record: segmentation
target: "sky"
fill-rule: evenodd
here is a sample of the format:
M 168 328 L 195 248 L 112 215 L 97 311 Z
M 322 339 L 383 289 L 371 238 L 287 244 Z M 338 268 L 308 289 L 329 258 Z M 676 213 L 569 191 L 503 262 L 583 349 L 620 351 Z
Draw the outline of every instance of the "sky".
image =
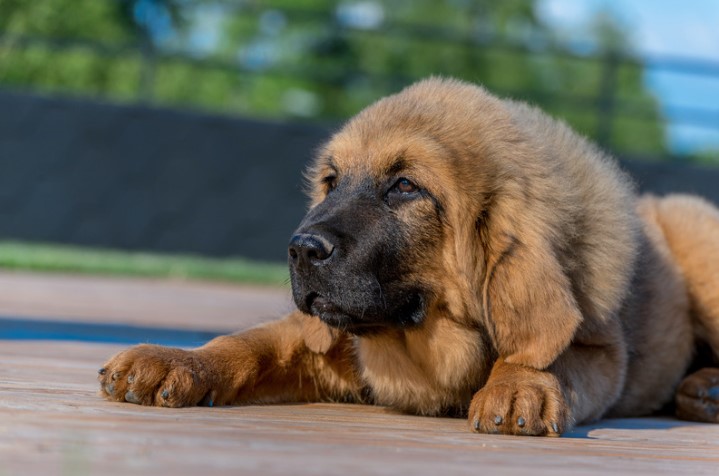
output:
M 537 11 L 544 20 L 569 38 L 581 40 L 589 19 L 598 12 L 611 12 L 626 29 L 633 49 L 639 56 L 652 57 L 677 57 L 698 59 L 715 63 L 715 71 L 719 72 L 719 0 L 541 0 Z M 659 99 L 664 113 L 669 121 L 668 136 L 670 148 L 678 154 L 709 149 L 719 150 L 719 73 L 712 75 L 681 74 L 664 70 L 649 69 L 645 77 L 646 85 Z M 713 127 L 687 124 L 673 111 L 677 107 L 707 110 L 708 119 Z

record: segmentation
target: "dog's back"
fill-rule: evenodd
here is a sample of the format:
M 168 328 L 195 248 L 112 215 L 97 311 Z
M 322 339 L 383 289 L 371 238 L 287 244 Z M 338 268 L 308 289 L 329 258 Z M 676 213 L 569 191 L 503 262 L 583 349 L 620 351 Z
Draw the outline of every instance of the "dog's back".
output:
M 627 322 L 627 334 L 630 359 L 624 392 L 610 414 L 618 416 L 645 414 L 658 410 L 664 402 L 669 401 L 693 359 L 699 341 L 710 345 L 715 355 L 719 354 L 719 210 L 701 198 L 684 195 L 673 195 L 663 198 L 648 196 L 640 198 L 637 208 L 642 221 L 646 241 L 636 272 L 632 294 L 623 312 L 623 321 Z M 693 419 L 710 420 L 716 417 L 716 409 L 708 408 L 703 418 L 696 414 Z M 712 386 L 709 382 L 699 382 L 699 386 Z M 683 414 L 682 404 L 679 400 L 678 413 Z M 697 378 L 690 376 L 686 379 L 690 383 Z M 711 364 L 703 361 L 699 366 Z M 694 401 L 684 404 L 694 405 Z M 712 369 L 718 376 L 719 371 Z

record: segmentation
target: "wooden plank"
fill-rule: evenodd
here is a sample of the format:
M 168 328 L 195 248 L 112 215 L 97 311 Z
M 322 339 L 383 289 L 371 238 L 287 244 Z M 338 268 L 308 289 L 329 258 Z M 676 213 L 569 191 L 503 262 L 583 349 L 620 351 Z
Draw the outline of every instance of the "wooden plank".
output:
M 561 439 L 490 436 L 469 433 L 464 419 L 409 417 L 384 408 L 355 405 L 322 404 L 174 409 L 152 408 L 105 402 L 96 395 L 95 371 L 100 361 L 120 347 L 101 345 L 48 342 L 3 342 L 0 351 L 0 465 L 7 474 L 103 474 L 171 472 L 175 474 L 221 473 L 230 470 L 252 474 L 336 474 L 340 472 L 383 474 L 436 474 L 445 470 L 464 475 L 487 471 L 520 474 L 530 469 L 535 474 L 679 473 L 714 474 L 719 466 L 719 429 L 713 426 L 658 419 L 612 420 L 581 428 Z
M 0 475 L 121 474 L 278 474 L 497 474 L 719 474 L 719 425 L 695 424 L 665 418 L 609 420 L 580 428 L 560 439 L 511 437 L 471 434 L 463 419 L 427 418 L 404 415 L 385 408 L 356 405 L 318 404 L 175 409 L 151 408 L 107 402 L 97 396 L 96 368 L 123 346 L 59 341 L 0 341 Z M 136 305 L 132 318 L 154 321 L 158 306 L 172 314 L 176 307 L 204 308 L 213 304 L 202 300 L 216 292 L 215 284 L 196 287 L 186 283 L 142 283 L 147 293 L 157 292 L 170 302 L 160 302 L 160 297 L 141 297 L 146 306 Z M 66 306 L 64 310 L 76 310 L 87 319 L 120 319 L 121 315 L 103 307 L 140 295 L 131 282 L 109 280 L 101 298 L 88 291 L 83 306 Z M 46 286 L 33 287 L 31 276 L 23 275 L 14 289 L 23 291 L 28 298 L 44 298 L 55 277 L 41 277 Z M 179 326 L 196 325 L 190 312 L 177 312 Z M 241 307 L 243 292 L 227 288 L 231 300 Z M 1 300 L 8 304 L 4 283 L 13 280 L 4 274 L 0 279 Z M 172 300 L 175 292 L 197 297 L 198 302 L 188 304 L 192 299 Z M 79 288 L 98 289 L 90 282 L 69 280 Z M 234 308 L 223 306 L 224 312 L 234 315 Z M 164 317 L 154 322 L 174 324 Z M 22 310 L 22 302 L 15 300 L 16 309 Z
M 255 286 L 241 286 L 224 283 L 209 283 L 152 279 L 104 278 L 81 276 L 0 271 L 0 315 L 34 317 L 85 322 L 116 322 L 126 324 L 164 326 L 178 328 L 234 331 L 285 315 L 293 308 L 289 288 L 279 288 Z

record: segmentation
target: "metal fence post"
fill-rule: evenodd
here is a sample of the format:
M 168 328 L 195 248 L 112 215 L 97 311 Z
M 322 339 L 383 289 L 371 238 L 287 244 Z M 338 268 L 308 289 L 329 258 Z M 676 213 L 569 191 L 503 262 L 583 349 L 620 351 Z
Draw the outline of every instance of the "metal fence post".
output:
M 612 141 L 613 123 L 615 104 L 615 94 L 617 83 L 617 75 L 619 64 L 619 58 L 616 51 L 610 49 L 604 57 L 602 72 L 599 88 L 599 94 L 597 98 L 597 124 L 596 139 L 599 144 L 605 147 L 610 147 Z
M 140 47 L 141 61 L 141 66 L 139 88 L 138 94 L 139 98 L 142 102 L 151 103 L 153 99 L 154 95 L 155 63 L 155 49 L 151 38 L 148 31 L 141 30 L 141 43 Z

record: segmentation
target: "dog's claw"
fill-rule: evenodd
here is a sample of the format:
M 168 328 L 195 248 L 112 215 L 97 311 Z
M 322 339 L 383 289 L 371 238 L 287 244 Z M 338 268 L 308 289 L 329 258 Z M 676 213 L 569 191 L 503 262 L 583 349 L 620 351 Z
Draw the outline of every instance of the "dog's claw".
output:
M 707 397 L 712 400 L 719 402 L 719 385 L 715 385 L 710 388 L 706 394 L 706 398 Z
M 520 428 L 524 427 L 526 423 L 525 419 L 521 416 L 517 418 L 517 424 Z
M 169 395 L 169 391 L 166 389 L 164 389 L 161 394 L 161 397 L 164 399 L 168 399 Z
M 140 404 L 141 402 L 139 398 L 131 391 L 127 391 L 125 395 L 125 401 L 130 402 L 128 403 Z
M 501 425 L 503 422 L 503 420 L 502 416 L 498 415 L 496 417 L 495 415 L 494 421 L 495 425 Z
M 216 392 L 212 390 L 208 391 L 201 401 L 197 404 L 200 406 L 214 407 L 214 401 L 216 397 Z

